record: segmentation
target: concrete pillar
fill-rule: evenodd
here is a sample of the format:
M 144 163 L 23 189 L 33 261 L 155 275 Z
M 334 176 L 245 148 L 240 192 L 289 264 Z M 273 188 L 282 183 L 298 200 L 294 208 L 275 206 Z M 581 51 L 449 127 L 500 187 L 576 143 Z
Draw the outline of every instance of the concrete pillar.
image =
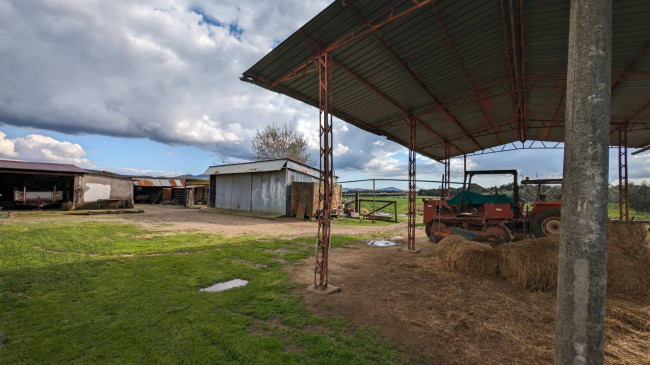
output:
M 611 34 L 612 0 L 571 0 L 566 100 L 564 174 L 562 205 L 562 227 L 559 260 L 555 349 L 555 364 L 602 364 L 604 356 L 604 335 L 607 217 L 608 155 L 610 113 L 611 67 Z

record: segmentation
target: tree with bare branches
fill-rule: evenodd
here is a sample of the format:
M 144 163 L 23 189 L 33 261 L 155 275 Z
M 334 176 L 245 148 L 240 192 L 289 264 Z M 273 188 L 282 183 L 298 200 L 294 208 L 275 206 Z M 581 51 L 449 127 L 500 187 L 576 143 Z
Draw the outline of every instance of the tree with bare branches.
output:
M 308 165 L 313 166 L 317 163 L 312 157 L 308 148 L 307 142 L 303 135 L 296 133 L 286 124 L 281 126 L 273 124 L 267 126 L 263 131 L 258 130 L 252 141 L 252 152 L 251 159 L 259 161 L 259 160 L 278 159 L 287 158 Z

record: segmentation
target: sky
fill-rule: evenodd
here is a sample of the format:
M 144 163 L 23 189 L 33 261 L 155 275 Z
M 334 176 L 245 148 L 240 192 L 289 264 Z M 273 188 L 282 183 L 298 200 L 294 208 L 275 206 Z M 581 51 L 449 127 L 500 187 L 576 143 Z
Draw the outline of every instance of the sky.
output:
M 318 110 L 292 99 L 240 81 L 241 74 L 327 6 L 331 1 L 276 0 L 272 1 L 201 0 L 111 1 L 89 0 L 0 0 L 0 158 L 33 161 L 71 163 L 81 167 L 132 175 L 173 176 L 184 174 L 202 174 L 209 165 L 249 161 L 251 138 L 268 124 L 286 124 L 305 137 L 314 156 L 318 156 Z M 407 149 L 383 138 L 361 130 L 340 120 L 334 120 L 335 169 L 340 181 L 374 178 L 407 179 Z M 561 177 L 563 150 L 529 150 L 494 154 L 468 158 L 468 169 L 519 169 L 522 176 Z M 650 179 L 650 153 L 630 157 L 630 178 L 636 182 Z M 418 155 L 417 164 L 418 180 L 440 180 L 444 165 Z M 463 159 L 453 159 L 451 180 L 461 180 Z M 610 181 L 617 178 L 616 153 L 613 149 L 610 158 Z M 407 187 L 405 182 L 378 182 L 377 187 Z M 369 187 L 372 183 L 355 183 L 345 187 Z M 418 187 L 433 187 L 439 184 L 420 183 Z

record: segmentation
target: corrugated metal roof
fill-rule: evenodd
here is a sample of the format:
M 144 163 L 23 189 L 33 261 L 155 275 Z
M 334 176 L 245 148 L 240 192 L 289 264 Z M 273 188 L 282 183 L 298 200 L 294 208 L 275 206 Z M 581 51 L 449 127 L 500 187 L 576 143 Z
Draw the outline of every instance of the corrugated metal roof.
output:
M 13 160 L 0 160 L 0 169 L 17 170 L 37 171 L 48 172 L 54 172 L 73 173 L 77 174 L 84 173 L 88 172 L 74 165 L 70 164 L 49 163 L 37 162 L 33 162 Z
M 569 3 L 564 0 L 500 2 L 495 0 L 398 2 L 387 0 L 357 0 L 333 3 L 244 73 L 241 79 L 318 107 L 318 74 L 314 62 L 317 47 L 329 49 L 335 65 L 333 69 L 333 115 L 347 122 L 408 147 L 408 131 L 404 111 L 416 116 L 420 121 L 417 128 L 417 152 L 439 160 L 444 159 L 444 143 L 450 143 L 452 157 L 520 140 L 521 131 L 527 140 L 564 141 L 564 109 L 568 43 Z M 647 0 L 618 0 L 613 3 L 612 122 L 632 124 L 627 140 L 630 147 L 642 147 L 650 143 L 650 5 Z M 367 24 L 377 25 L 408 10 L 412 11 L 372 31 Z M 518 119 L 517 105 L 522 105 L 524 118 Z M 611 145 L 618 144 L 617 133 L 612 133 Z M 520 84 L 516 83 L 516 75 L 522 75 Z M 340 39 L 352 39 L 346 43 Z
M 134 185 L 142 187 L 184 187 L 184 180 L 174 179 L 154 179 L 134 178 Z
M 285 167 L 297 171 L 316 177 L 320 177 L 320 174 L 318 170 L 303 164 L 287 159 L 279 159 L 275 160 L 260 161 L 223 165 L 211 166 L 202 174 L 207 175 L 221 175 L 230 174 L 249 173 L 273 171 L 278 171 Z

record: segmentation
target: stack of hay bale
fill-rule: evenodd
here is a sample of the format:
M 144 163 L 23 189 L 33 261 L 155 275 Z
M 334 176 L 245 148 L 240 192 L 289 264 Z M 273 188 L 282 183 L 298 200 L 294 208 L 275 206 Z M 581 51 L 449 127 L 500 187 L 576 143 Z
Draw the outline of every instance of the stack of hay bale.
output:
M 476 242 L 468 241 L 459 236 L 452 235 L 441 241 L 436 249 L 436 254 L 443 266 L 448 270 L 477 276 L 498 275 L 515 285 L 529 290 L 538 291 L 554 290 L 557 284 L 559 237 L 553 237 L 526 240 L 505 244 L 493 249 L 488 245 Z M 608 230 L 607 290 L 611 293 L 627 294 L 629 295 L 650 293 L 650 249 L 646 225 L 638 223 L 609 223 Z

